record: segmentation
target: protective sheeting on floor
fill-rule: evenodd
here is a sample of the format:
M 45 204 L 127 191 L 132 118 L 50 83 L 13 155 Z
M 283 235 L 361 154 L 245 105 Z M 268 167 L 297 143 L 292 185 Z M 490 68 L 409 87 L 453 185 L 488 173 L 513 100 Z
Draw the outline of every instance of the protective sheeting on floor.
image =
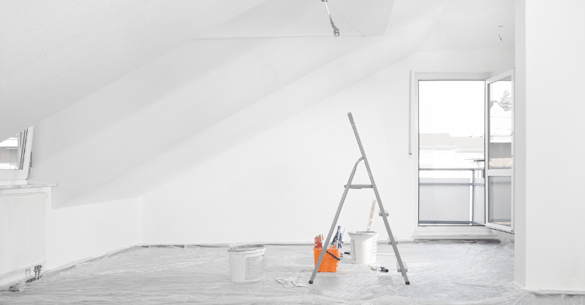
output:
M 535 295 L 515 288 L 513 284 L 513 243 L 446 242 L 399 243 L 399 250 L 407 266 L 411 285 L 406 286 L 400 273 L 396 272 L 396 261 L 391 246 L 378 244 L 378 263 L 391 271 L 387 273 L 372 270 L 369 266 L 351 264 L 347 255 L 341 262 L 338 273 L 318 274 L 313 285 L 308 284 L 313 268 L 314 260 L 312 245 L 288 246 L 268 245 L 265 255 L 264 279 L 254 283 L 234 283 L 230 281 L 229 259 L 227 247 L 210 247 L 190 246 L 134 248 L 59 271 L 46 274 L 38 281 L 20 286 L 21 292 L 11 292 L 4 286 L 0 292 L 0 304 L 285 304 L 327 304 L 336 303 L 361 304 L 585 304 L 585 295 Z

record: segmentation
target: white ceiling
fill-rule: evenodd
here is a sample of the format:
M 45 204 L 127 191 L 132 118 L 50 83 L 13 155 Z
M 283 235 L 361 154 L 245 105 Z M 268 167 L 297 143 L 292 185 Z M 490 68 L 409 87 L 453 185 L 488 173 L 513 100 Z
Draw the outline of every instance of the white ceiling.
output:
M 0 100 L 2 107 L 0 114 L 0 138 L 5 138 L 78 101 L 149 62 L 159 57 L 207 31 L 214 28 L 263 2 L 263 0 L 120 0 L 114 1 L 92 0 L 6 0 L 0 2 Z
M 421 48 L 424 50 L 440 48 L 446 49 L 467 50 L 492 49 L 514 49 L 514 1 L 450 1 L 444 2 L 440 16 L 435 25 L 435 29 L 442 34 L 434 36 L 442 41 L 433 40 L 429 40 L 427 44 Z M 433 1 L 435 6 L 437 1 Z
M 261 37 L 303 37 L 312 36 L 331 37 L 332 31 L 323 1 L 317 0 L 124 0 L 113 1 L 93 0 L 6 0 L 0 2 L 0 102 L 2 106 L 0 113 L 0 139 L 5 138 L 78 101 L 149 62 L 194 39 Z M 476 49 L 493 48 L 496 41 L 503 48 L 513 48 L 513 1 L 412 0 L 406 1 L 380 0 L 330 0 L 329 4 L 334 22 L 343 36 L 366 35 L 383 35 L 390 19 L 391 27 L 399 27 L 427 13 L 441 11 L 434 29 L 442 33 L 429 41 L 423 49 L 451 48 Z M 392 15 L 393 7 L 399 11 Z
M 324 4 L 319 0 L 122 0 L 113 1 L 93 0 L 48 0 L 44 1 L 18 0 L 0 1 L 0 99 L 2 107 L 0 114 L 0 138 L 5 138 L 76 102 L 136 69 L 195 38 L 333 36 Z M 393 0 L 330 0 L 330 6 L 334 20 L 344 36 L 357 35 L 383 35 L 391 11 Z
M 56 207 L 139 196 L 205 161 L 210 156 L 224 151 L 304 109 L 416 52 L 430 50 L 513 49 L 513 0 L 329 0 L 334 20 L 342 35 L 334 39 L 324 5 L 320 0 L 204 0 L 144 1 L 63 0 L 31 1 L 9 0 L 0 2 L 1 63 L 0 72 L 0 138 L 5 138 L 33 124 L 37 125 L 33 179 L 60 183 L 54 194 Z
M 232 19 L 213 30 L 199 36 L 198 38 L 226 38 L 249 37 L 331 37 L 333 32 L 324 2 L 320 0 L 270 0 L 264 2 Z M 335 25 L 343 36 L 366 36 L 383 34 L 390 18 L 394 0 L 329 0 L 328 4 L 332 19 Z

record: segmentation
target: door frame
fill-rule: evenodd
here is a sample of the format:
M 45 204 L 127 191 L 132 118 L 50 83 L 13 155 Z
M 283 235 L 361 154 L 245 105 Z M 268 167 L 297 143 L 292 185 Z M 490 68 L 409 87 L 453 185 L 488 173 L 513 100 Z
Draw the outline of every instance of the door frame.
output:
M 515 162 L 514 158 L 515 134 L 514 129 L 515 103 L 514 92 L 515 94 L 514 70 L 512 69 L 489 78 L 485 80 L 485 98 L 484 121 L 485 126 L 484 137 L 485 171 L 484 183 L 485 221 L 485 226 L 494 229 L 510 233 L 514 233 L 514 174 Z M 511 77 L 511 97 L 512 101 L 511 112 L 511 126 L 512 130 L 511 139 L 511 151 L 512 165 L 510 169 L 489 169 L 489 156 L 490 122 L 489 101 L 489 84 L 490 84 L 508 77 Z M 511 226 L 507 226 L 489 222 L 489 200 L 488 196 L 489 192 L 489 177 L 510 177 L 511 183 L 510 188 L 511 186 L 511 207 L 510 205 L 511 213 Z
M 492 74 L 492 72 L 416 72 L 410 71 L 409 80 L 410 93 L 409 100 L 409 132 L 408 153 L 414 160 L 414 176 L 415 180 L 413 192 L 416 204 L 416 222 L 417 226 L 427 226 L 427 224 L 419 224 L 420 217 L 419 174 L 420 167 L 419 160 L 419 81 L 486 81 Z M 484 152 L 485 155 L 485 147 Z

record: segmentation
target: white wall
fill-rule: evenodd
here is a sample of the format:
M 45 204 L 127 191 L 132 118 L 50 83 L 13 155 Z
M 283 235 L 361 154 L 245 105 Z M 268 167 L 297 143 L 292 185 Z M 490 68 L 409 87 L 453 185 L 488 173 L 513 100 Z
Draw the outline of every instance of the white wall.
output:
M 522 287 L 526 287 L 526 175 L 526 55 L 525 12 L 525 0 L 515 0 L 515 29 L 516 33 L 515 50 L 514 101 L 514 196 L 514 231 L 515 238 L 514 249 L 515 253 L 514 276 L 514 281 Z
M 56 182 L 60 185 L 54 192 L 54 205 L 60 207 L 137 197 L 161 180 L 164 181 L 187 165 L 183 162 L 162 157 L 171 149 L 229 116 L 267 96 L 288 86 L 358 46 L 365 39 L 353 37 L 340 40 L 312 38 L 280 39 L 197 40 L 184 45 L 138 69 L 90 96 L 42 121 L 35 130 L 35 165 L 31 174 L 35 180 Z M 151 159 L 161 160 L 165 160 L 145 165 Z M 138 178 L 132 171 L 141 170 Z M 192 155 L 201 151 L 195 148 Z M 235 131 L 235 138 L 241 134 Z M 223 139 L 216 139 L 215 144 Z
M 98 257 L 110 252 L 136 245 L 141 243 L 141 220 L 142 200 L 138 198 L 64 208 L 50 210 L 48 216 L 47 239 L 47 261 L 46 270 L 58 268 L 86 259 Z
M 585 224 L 582 220 L 585 210 L 583 195 L 585 164 L 585 138 L 583 134 L 585 127 L 582 86 L 585 82 L 585 40 L 583 36 L 585 29 L 582 14 L 585 10 L 585 2 L 581 1 L 525 1 L 525 9 L 525 102 L 525 172 L 516 176 L 524 179 L 519 186 L 525 185 L 525 201 L 518 202 L 521 209 L 517 211 L 516 218 L 523 222 L 518 233 L 525 238 L 524 251 L 518 252 L 517 263 L 524 265 L 516 269 L 516 280 L 530 290 L 585 291 L 585 242 L 583 235 Z
M 408 118 L 409 70 L 429 72 L 501 72 L 513 67 L 513 51 L 468 51 L 464 52 L 421 52 L 400 61 L 326 99 L 322 102 L 267 131 L 191 170 L 186 174 L 146 194 L 143 199 L 143 234 L 145 243 L 201 243 L 266 241 L 307 242 L 320 233 L 327 233 L 353 164 L 360 156 L 346 114 L 351 111 L 361 134 L 383 202 L 391 212 L 390 219 L 394 234 L 400 239 L 410 238 L 417 225 L 416 180 L 416 155 L 408 157 Z M 371 190 L 355 190 L 350 192 L 339 222 L 350 230 L 363 230 L 366 225 L 373 194 Z M 367 182 L 363 165 L 354 181 Z M 381 219 L 377 217 L 376 230 L 382 231 Z M 379 238 L 386 239 L 386 233 Z
M 44 192 L 48 194 L 47 203 L 46 252 L 46 260 L 42 273 L 68 266 L 84 260 L 95 258 L 133 246 L 137 245 L 142 243 L 142 198 L 137 198 L 55 209 L 52 205 L 52 187 L 10 189 L 1 191 L 2 194 L 10 194 Z M 25 271 L 18 271 L 3 277 L 0 281 L 0 285 L 5 285 L 25 279 Z

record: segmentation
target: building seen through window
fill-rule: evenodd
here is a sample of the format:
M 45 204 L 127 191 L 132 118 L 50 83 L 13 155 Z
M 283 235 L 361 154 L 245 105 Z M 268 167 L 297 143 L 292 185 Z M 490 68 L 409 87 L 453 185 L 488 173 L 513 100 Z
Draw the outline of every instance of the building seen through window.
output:
M 25 140 L 26 136 L 26 132 L 21 132 L 13 136 L 0 142 L 0 169 L 18 170 L 22 168 L 22 163 L 24 147 Z

